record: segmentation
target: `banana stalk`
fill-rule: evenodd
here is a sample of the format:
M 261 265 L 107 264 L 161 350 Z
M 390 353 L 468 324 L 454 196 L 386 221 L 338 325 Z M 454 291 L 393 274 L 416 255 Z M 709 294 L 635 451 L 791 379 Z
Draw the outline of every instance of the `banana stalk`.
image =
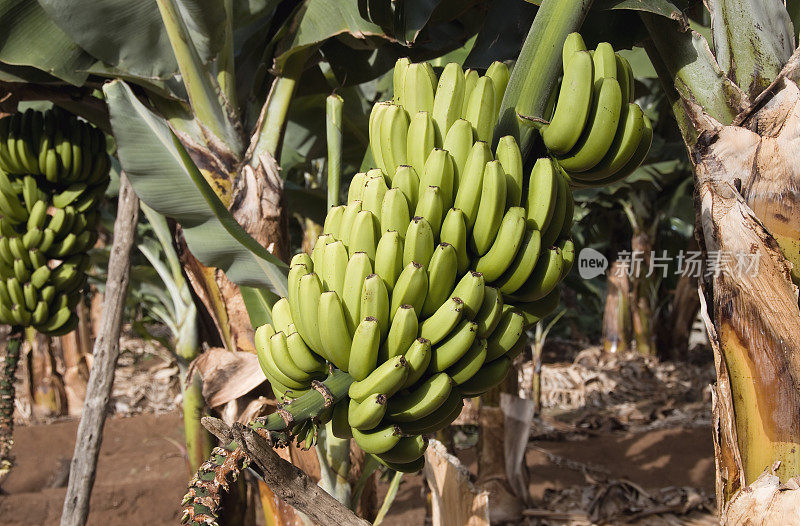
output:
M 514 136 L 524 155 L 528 149 L 533 136 L 533 128 L 525 125 L 521 126 L 517 114 L 542 120 L 550 94 L 555 86 L 562 67 L 562 47 L 568 34 L 579 29 L 592 3 L 592 0 L 543 0 L 527 36 L 511 76 L 500 107 L 499 119 L 494 131 L 492 149 L 494 151 L 500 138 L 509 135 Z
M 338 95 L 334 93 L 327 97 L 326 102 L 326 127 L 328 174 L 327 189 L 327 204 L 329 209 L 339 205 L 339 200 L 341 176 L 342 148 L 342 117 L 343 99 Z

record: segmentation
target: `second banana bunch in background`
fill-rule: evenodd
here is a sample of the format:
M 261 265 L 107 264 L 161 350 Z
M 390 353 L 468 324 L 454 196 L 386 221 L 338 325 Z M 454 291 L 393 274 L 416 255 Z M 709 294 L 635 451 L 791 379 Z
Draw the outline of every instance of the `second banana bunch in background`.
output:
M 459 416 L 465 398 L 480 395 L 502 382 L 526 342 L 525 330 L 557 307 L 561 295 L 557 285 L 570 270 L 575 252 L 570 236 L 573 213 L 571 184 L 587 177 L 574 175 L 603 167 L 602 181 L 629 169 L 635 156 L 614 152 L 630 142 L 614 129 L 604 149 L 594 138 L 604 110 L 595 110 L 608 90 L 620 95 L 615 52 L 609 56 L 616 66 L 600 70 L 589 52 L 580 51 L 576 36 L 571 36 L 565 47 L 565 72 L 551 124 L 541 132 L 547 146 L 558 144 L 562 151 L 533 161 L 527 176 L 521 151 L 512 135 L 500 138 L 492 151 L 492 135 L 510 74 L 505 64 L 494 62 L 483 77 L 452 62 L 437 76 L 430 64 L 399 59 L 394 69 L 394 99 L 374 105 L 369 120 L 370 151 L 376 168 L 352 177 L 346 205 L 331 208 L 311 254 L 300 253 L 291 260 L 287 296 L 272 307 L 273 323 L 256 329 L 256 346 L 261 366 L 274 391 L 288 401 L 302 396 L 334 366 L 354 378 L 346 399 L 339 401 L 322 421 L 335 436 L 354 438 L 357 444 L 392 469 L 414 472 L 422 467 L 427 435 L 447 426 Z M 590 82 L 586 117 L 569 129 L 559 119 L 573 110 L 572 68 L 587 57 Z M 641 110 L 619 104 L 614 122 L 643 121 Z M 304 421 L 292 432 L 309 447 L 314 439 L 314 425 Z M 628 99 L 632 83 L 621 60 L 624 82 Z M 601 61 L 600 45 L 593 55 Z

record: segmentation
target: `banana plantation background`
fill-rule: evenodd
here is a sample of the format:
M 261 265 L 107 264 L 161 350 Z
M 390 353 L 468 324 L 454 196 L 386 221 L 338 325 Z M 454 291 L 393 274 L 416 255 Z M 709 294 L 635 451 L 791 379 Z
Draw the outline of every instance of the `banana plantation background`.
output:
M 5 524 L 381 524 L 800 524 L 798 482 L 800 459 L 800 320 L 796 267 L 800 262 L 797 150 L 800 108 L 797 2 L 710 0 L 393 0 L 0 0 L 0 266 L 20 274 L 10 239 L 36 230 L 28 192 L 53 195 L 47 213 L 96 170 L 81 204 L 83 256 L 67 262 L 66 240 L 59 237 L 54 257 L 72 270 L 60 322 L 15 318 L 14 293 L 0 281 L 3 375 L 0 379 L 0 516 Z M 459 382 L 463 407 L 432 425 L 400 424 L 425 453 L 407 462 L 371 449 L 352 416 L 367 398 L 352 394 L 371 377 L 320 352 L 312 374 L 287 390 L 258 351 L 287 315 L 312 349 L 295 307 L 292 268 L 318 265 L 336 217 L 347 216 L 354 200 L 367 203 L 368 174 L 393 160 L 385 142 L 376 149 L 374 122 L 383 100 L 410 111 L 418 93 L 398 93 L 409 70 L 441 88 L 448 72 L 484 91 L 503 89 L 489 99 L 469 96 L 458 111 L 501 162 L 499 141 L 510 134 L 521 169 L 497 168 L 520 176 L 516 199 L 504 188 L 495 222 L 516 208 L 531 221 L 532 183 L 542 157 L 564 183 L 551 200 L 571 203 L 548 243 L 559 256 L 573 250 L 577 261 L 540 294 L 507 293 L 506 306 L 525 320 L 495 382 L 485 364 L 476 377 Z M 602 90 L 596 67 L 604 44 L 631 71 L 623 97 L 652 128 L 652 141 L 623 178 L 584 180 L 546 136 L 570 97 L 567 50 L 577 31 L 590 52 L 589 92 Z M 40 110 L 42 135 L 92 146 L 67 152 L 52 146 L 63 168 L 51 179 L 46 152 L 28 166 L 23 143 L 48 149 L 24 123 Z M 451 203 L 437 209 L 442 239 L 458 181 L 470 167 L 450 164 Z M 19 152 L 25 174 L 39 174 L 39 193 L 15 182 L 14 152 Z M 469 244 L 467 266 L 487 270 L 490 251 Z M 429 149 L 448 146 L 433 105 Z M 419 325 L 439 315 L 451 293 L 456 276 L 454 255 L 452 283 Z M 421 195 L 415 210 L 407 210 L 404 224 L 431 213 Z M 758 271 L 743 273 L 729 254 L 747 255 Z M 395 360 L 373 335 L 377 365 Z M 345 411 L 343 436 L 336 428 L 336 407 Z M 509 260 L 492 283 L 500 289 Z M 580 111 L 564 109 L 569 126 Z M 368 399 L 387 406 L 385 392 Z M 399 266 L 391 284 L 400 290 Z

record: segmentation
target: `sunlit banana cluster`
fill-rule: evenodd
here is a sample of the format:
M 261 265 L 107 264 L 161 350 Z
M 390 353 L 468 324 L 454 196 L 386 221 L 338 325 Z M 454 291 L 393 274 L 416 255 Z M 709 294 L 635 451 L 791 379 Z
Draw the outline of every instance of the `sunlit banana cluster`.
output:
M 23 327 L 31 326 L 40 332 L 51 335 L 65 334 L 75 328 L 77 320 L 74 310 L 80 296 L 78 292 L 85 282 L 88 263 L 87 251 L 96 241 L 97 207 L 108 184 L 109 161 L 104 134 L 89 124 L 60 110 L 37 111 L 29 110 L 0 119 L 0 322 Z
M 562 50 L 563 76 L 549 124 L 541 128 L 541 136 L 546 147 L 576 187 L 604 186 L 620 180 L 635 170 L 648 154 L 653 135 L 651 122 L 634 100 L 634 78 L 630 64 L 606 42 L 601 43 L 592 51 L 588 51 L 580 34 L 572 33 L 567 38 Z
M 570 269 L 574 252 L 569 236 L 573 209 L 571 190 L 556 164 L 543 158 L 526 178 L 521 153 L 513 136 L 501 137 L 494 153 L 490 146 L 499 108 L 510 75 L 506 66 L 498 61 L 482 76 L 449 63 L 438 78 L 430 64 L 399 60 L 394 70 L 394 100 L 375 104 L 369 120 L 370 149 L 377 168 L 354 175 L 349 188 L 347 204 L 331 208 L 311 254 L 300 253 L 291 260 L 287 297 L 277 301 L 272 310 L 273 323 L 256 329 L 256 346 L 260 363 L 275 392 L 288 400 L 302 395 L 333 366 L 353 376 L 348 398 L 335 405 L 328 416 L 336 436 L 352 436 L 362 449 L 393 469 L 412 472 L 420 468 L 427 443 L 423 436 L 448 426 L 460 413 L 464 398 L 482 394 L 502 381 L 525 344 L 525 329 L 555 308 L 560 298 L 556 285 Z M 303 424 L 294 432 L 308 445 L 309 425 Z

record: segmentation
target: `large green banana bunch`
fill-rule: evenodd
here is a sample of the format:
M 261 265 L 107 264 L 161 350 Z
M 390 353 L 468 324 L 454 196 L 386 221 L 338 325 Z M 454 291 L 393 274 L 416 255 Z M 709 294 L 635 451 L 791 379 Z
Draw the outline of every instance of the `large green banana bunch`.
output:
M 370 148 L 378 168 L 354 176 L 349 187 L 347 204 L 332 208 L 311 254 L 300 253 L 291 261 L 287 297 L 277 301 L 272 310 L 273 323 L 256 330 L 256 346 L 261 367 L 276 392 L 287 399 L 301 396 L 333 366 L 353 376 L 348 399 L 337 403 L 330 415 L 334 433 L 353 437 L 362 449 L 396 470 L 413 471 L 419 468 L 426 443 L 422 436 L 447 426 L 460 414 L 463 398 L 479 395 L 502 381 L 525 341 L 525 328 L 554 309 L 560 298 L 556 286 L 572 264 L 573 248 L 568 234 L 572 223 L 571 190 L 556 163 L 540 159 L 526 178 L 521 153 L 513 137 L 502 137 L 495 152 L 491 148 L 492 133 L 510 72 L 501 62 L 492 65 L 485 76 L 449 63 L 438 78 L 429 64 L 413 64 L 401 58 L 394 69 L 394 100 L 375 104 L 369 122 Z
M 20 326 L 31 326 L 40 332 L 51 335 L 65 334 L 75 328 L 77 321 L 74 309 L 80 297 L 79 290 L 85 283 L 88 263 L 87 251 L 96 241 L 97 206 L 108 184 L 109 163 L 104 134 L 89 124 L 60 110 L 37 111 L 29 110 L 0 119 L 0 322 Z
M 645 158 L 649 150 L 653 134 L 651 122 L 634 100 L 634 79 L 631 67 L 627 60 L 615 52 L 610 43 L 602 42 L 592 51 L 587 51 L 580 33 L 572 33 L 567 38 L 563 47 L 563 75 L 552 115 L 548 124 L 541 129 L 541 135 L 545 146 L 576 187 L 602 186 L 621 180 L 635 170 Z

